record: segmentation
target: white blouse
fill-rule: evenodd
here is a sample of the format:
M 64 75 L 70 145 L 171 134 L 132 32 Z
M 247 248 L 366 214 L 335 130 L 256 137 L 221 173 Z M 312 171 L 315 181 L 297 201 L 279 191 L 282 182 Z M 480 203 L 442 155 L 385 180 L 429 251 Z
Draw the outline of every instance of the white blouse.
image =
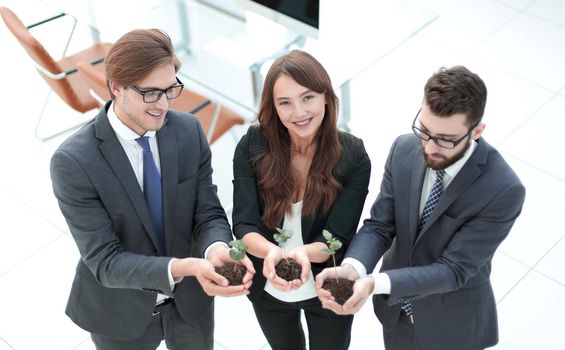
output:
M 301 223 L 302 201 L 296 203 L 292 203 L 292 213 L 289 217 L 288 213 L 285 217 L 283 225 L 283 229 L 292 231 L 293 235 L 285 242 L 279 244 L 286 254 L 296 247 L 304 245 L 302 234 Z M 314 279 L 311 273 L 310 277 L 300 288 L 286 292 L 277 289 L 267 280 L 264 290 L 272 296 L 284 302 L 297 302 L 313 298 L 317 296 L 314 286 Z

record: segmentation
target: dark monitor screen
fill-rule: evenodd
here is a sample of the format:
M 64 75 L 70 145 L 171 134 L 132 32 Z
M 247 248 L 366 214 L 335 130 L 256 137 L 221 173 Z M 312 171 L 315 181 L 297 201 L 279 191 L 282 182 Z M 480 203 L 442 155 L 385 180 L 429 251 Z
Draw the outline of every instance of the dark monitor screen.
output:
M 319 28 L 319 12 L 320 0 L 236 0 L 237 3 L 247 9 L 257 13 L 285 26 L 294 31 L 300 34 L 307 35 L 313 37 L 317 37 Z
M 252 0 L 252 1 L 293 18 L 306 24 L 319 29 L 319 0 Z

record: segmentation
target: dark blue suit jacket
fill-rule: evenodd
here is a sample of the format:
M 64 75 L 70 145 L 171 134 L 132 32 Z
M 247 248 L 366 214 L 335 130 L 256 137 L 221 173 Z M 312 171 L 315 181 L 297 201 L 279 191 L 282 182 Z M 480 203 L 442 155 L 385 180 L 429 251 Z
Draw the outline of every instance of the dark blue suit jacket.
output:
M 383 261 L 381 270 L 389 275 L 391 282 L 391 295 L 375 295 L 373 299 L 375 312 L 384 327 L 390 329 L 396 324 L 403 300 L 410 300 L 413 305 L 416 336 L 423 349 L 482 349 L 498 343 L 496 307 L 490 280 L 491 262 L 496 249 L 506 237 L 520 212 L 525 198 L 525 189 L 518 177 L 497 151 L 482 139 L 478 139 L 478 146 L 460 171 L 445 190 L 429 219 L 417 238 L 417 230 L 421 194 L 426 166 L 421 150 L 421 141 L 411 134 L 399 137 L 394 143 L 387 160 L 379 195 L 372 207 L 371 214 L 351 243 L 346 255 L 360 260 L 370 273 L 382 256 Z

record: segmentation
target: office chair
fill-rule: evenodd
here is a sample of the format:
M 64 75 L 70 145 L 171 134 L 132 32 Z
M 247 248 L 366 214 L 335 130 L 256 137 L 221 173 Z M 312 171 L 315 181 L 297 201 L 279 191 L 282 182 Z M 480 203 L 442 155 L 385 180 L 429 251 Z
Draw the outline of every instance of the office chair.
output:
M 171 108 L 188 112 L 195 115 L 199 120 L 210 144 L 211 144 L 235 125 L 244 123 L 244 119 L 233 111 L 197 93 L 186 88 L 186 85 L 180 96 L 175 99 L 171 104 Z M 89 62 L 84 61 L 77 64 L 77 68 L 82 77 L 86 79 L 90 87 L 90 92 L 102 104 L 110 99 L 110 94 L 107 87 L 104 73 L 99 71 Z
M 75 19 L 64 49 L 63 56 L 60 60 L 55 60 L 40 42 L 30 33 L 29 29 L 34 28 L 67 15 L 63 13 L 26 27 L 16 15 L 9 9 L 5 7 L 0 7 L 0 15 L 8 28 L 28 54 L 37 70 L 50 87 L 35 128 L 35 136 L 44 141 L 80 126 L 80 124 L 48 136 L 39 135 L 40 126 L 51 91 L 55 92 L 68 106 L 81 113 L 87 112 L 98 107 L 98 103 L 89 93 L 89 88 L 85 81 L 77 74 L 76 63 L 86 60 L 94 63 L 97 70 L 103 71 L 103 59 L 112 44 L 105 43 L 97 43 L 83 50 L 71 55 L 65 55 L 76 26 L 76 19 Z

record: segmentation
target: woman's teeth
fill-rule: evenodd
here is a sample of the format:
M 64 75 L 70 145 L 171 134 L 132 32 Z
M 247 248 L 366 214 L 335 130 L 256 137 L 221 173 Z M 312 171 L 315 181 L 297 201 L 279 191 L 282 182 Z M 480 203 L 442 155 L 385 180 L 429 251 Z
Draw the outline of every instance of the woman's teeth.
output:
M 311 118 L 298 122 L 295 122 L 294 124 L 300 127 L 302 127 L 308 124 L 311 120 Z

